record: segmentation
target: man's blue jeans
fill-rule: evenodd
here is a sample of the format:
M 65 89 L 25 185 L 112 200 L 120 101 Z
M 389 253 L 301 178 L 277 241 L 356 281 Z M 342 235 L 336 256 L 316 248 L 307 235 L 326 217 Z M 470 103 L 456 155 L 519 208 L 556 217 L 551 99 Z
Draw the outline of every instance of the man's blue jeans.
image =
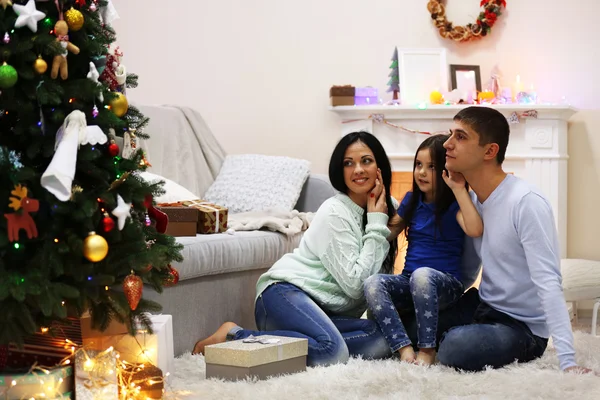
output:
M 255 307 L 255 319 L 259 331 L 253 331 L 235 327 L 229 334 L 233 340 L 243 339 L 249 336 L 273 335 L 308 339 L 308 353 L 307 366 L 326 365 L 346 362 L 350 356 L 361 356 L 368 359 L 377 359 L 391 356 L 390 350 L 383 336 L 376 323 L 372 320 L 341 316 L 329 315 L 320 307 L 303 291 L 292 284 L 281 282 L 270 285 L 257 299 Z
M 467 371 L 480 371 L 488 367 L 499 368 L 514 362 L 526 362 L 531 361 L 542 356 L 547 346 L 548 339 L 542 338 L 533 334 L 526 324 L 492 308 L 488 305 L 482 302 L 476 310 L 472 324 L 454 327 L 444 334 L 439 345 L 438 359 L 441 364 Z

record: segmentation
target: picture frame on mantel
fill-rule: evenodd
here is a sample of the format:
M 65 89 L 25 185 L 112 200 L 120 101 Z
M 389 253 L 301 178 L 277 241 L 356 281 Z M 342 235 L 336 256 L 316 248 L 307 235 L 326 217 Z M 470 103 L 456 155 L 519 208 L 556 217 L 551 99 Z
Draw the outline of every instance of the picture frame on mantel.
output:
M 463 93 L 472 93 L 473 91 L 482 92 L 482 86 L 480 70 L 480 66 L 476 65 L 462 65 L 450 64 L 451 90 L 457 89 Z
M 448 80 L 446 54 L 446 49 L 442 48 L 404 48 L 398 50 L 398 60 L 400 87 L 400 100 L 402 105 L 411 105 L 429 101 L 430 92 L 437 90 L 441 92 L 447 91 L 448 87 Z

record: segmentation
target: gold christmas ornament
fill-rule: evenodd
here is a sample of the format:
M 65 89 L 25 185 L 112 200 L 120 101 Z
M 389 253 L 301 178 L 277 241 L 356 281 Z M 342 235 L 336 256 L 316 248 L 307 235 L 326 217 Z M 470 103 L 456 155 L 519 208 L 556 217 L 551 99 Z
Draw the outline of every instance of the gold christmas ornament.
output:
M 128 107 L 128 101 L 125 95 L 117 91 L 116 96 L 112 101 L 111 99 L 110 103 L 111 111 L 119 118 L 123 117 L 127 113 Z
M 102 261 L 106 256 L 109 249 L 108 244 L 104 237 L 101 236 L 92 231 L 84 241 L 84 245 L 83 250 L 84 255 L 89 261 L 96 262 Z
M 44 74 L 47 70 L 48 66 L 47 62 L 40 56 L 38 56 L 38 57 L 35 61 L 33 66 L 36 73 L 40 75 Z
M 84 17 L 82 13 L 78 10 L 71 8 L 65 13 L 64 18 L 68 25 L 70 30 L 74 31 L 78 31 L 83 27 L 84 21 Z

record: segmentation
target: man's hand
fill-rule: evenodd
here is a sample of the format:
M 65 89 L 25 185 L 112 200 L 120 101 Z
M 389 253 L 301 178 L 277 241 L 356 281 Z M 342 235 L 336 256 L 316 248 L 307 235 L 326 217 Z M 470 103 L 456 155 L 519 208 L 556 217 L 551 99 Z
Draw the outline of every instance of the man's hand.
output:
M 582 374 L 588 374 L 593 373 L 597 376 L 600 376 L 597 372 L 594 372 L 593 370 L 583 367 L 577 366 L 573 366 L 565 369 L 565 372 L 568 372 Z
M 466 181 L 464 177 L 461 173 L 450 171 L 446 172 L 445 169 L 442 173 L 442 177 L 447 185 L 449 186 L 452 191 L 458 190 L 465 189 Z

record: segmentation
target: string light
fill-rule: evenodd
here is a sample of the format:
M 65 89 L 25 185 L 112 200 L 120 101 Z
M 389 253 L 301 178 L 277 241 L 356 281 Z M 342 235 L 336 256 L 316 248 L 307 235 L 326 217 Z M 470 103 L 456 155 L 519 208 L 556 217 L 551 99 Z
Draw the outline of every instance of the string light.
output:
M 165 379 L 170 375 L 167 371 L 164 376 L 149 376 L 156 368 L 151 369 L 147 367 L 155 367 L 150 363 L 132 363 L 122 360 L 119 353 L 112 346 L 105 350 L 93 354 L 91 350 L 86 350 L 85 346 L 81 346 L 66 338 L 64 344 L 64 348 L 71 350 L 71 354 L 60 361 L 57 365 L 68 366 L 72 364 L 71 360 L 76 359 L 79 366 L 79 357 L 82 357 L 82 370 L 89 373 L 85 386 L 91 389 L 99 389 L 115 381 L 115 375 L 118 389 L 118 400 L 150 400 L 143 390 L 150 390 L 152 386 L 162 384 L 162 393 L 164 394 L 164 387 Z M 43 398 L 62 398 L 61 385 L 64 381 L 63 377 L 59 376 L 60 371 L 51 371 L 51 369 L 34 364 L 28 372 L 17 379 L 12 380 L 10 386 L 3 394 L 10 399 L 11 389 L 21 385 L 17 390 L 21 390 L 22 385 L 31 385 L 30 380 L 31 375 L 39 379 L 39 386 L 34 389 L 37 393 L 28 393 L 25 398 L 29 397 L 32 400 Z M 142 373 L 142 377 L 136 377 L 138 373 Z M 146 353 L 147 349 L 142 350 Z

